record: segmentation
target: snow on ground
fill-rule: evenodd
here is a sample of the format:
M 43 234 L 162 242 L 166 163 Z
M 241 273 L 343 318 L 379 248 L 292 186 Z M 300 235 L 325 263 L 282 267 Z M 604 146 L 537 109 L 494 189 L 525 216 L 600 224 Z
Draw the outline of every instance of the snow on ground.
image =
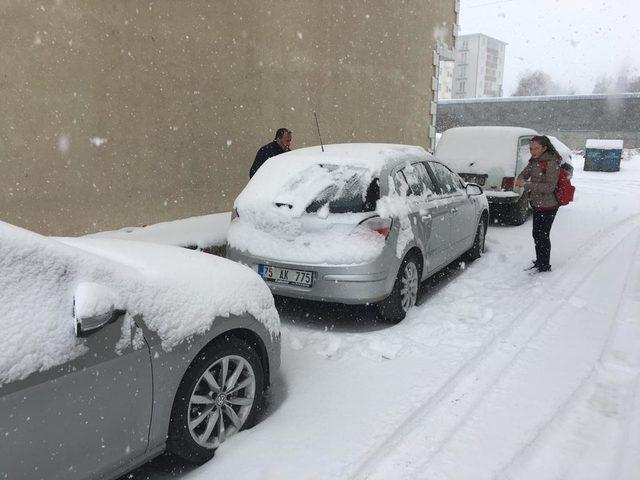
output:
M 229 227 L 231 212 L 219 213 L 194 217 L 151 225 L 143 227 L 129 227 L 114 231 L 107 231 L 88 235 L 86 237 L 109 238 L 147 242 L 203 249 L 224 245 L 226 241 L 227 231 Z
M 283 328 L 282 372 L 272 388 L 270 410 L 262 423 L 227 440 L 210 463 L 182 474 L 170 474 L 154 469 L 153 464 L 133 473 L 130 478 L 180 478 L 195 480 L 218 478 L 266 479 L 598 479 L 637 479 L 640 471 L 640 263 L 640 154 L 622 162 L 620 173 L 584 172 L 582 161 L 576 162 L 573 181 L 577 189 L 575 202 L 559 211 L 552 233 L 552 272 L 532 275 L 522 270 L 534 256 L 530 220 L 521 227 L 494 225 L 488 231 L 486 256 L 464 267 L 453 266 L 437 278 L 424 283 L 419 305 L 397 326 L 376 323 L 372 309 L 298 302 L 279 302 Z

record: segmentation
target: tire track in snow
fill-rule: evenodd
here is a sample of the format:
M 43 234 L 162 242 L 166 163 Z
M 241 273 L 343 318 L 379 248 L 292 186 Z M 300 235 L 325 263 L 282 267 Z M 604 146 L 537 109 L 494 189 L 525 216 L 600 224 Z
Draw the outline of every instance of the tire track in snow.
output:
M 640 341 L 640 321 L 637 317 L 640 306 L 640 235 L 636 240 L 635 253 L 632 257 L 630 271 L 622 291 L 622 299 L 618 307 L 610 333 L 591 374 L 546 423 L 537 435 L 515 455 L 511 463 L 500 474 L 498 478 L 511 479 L 538 478 L 544 469 L 546 478 L 595 478 L 636 479 L 640 466 L 640 403 L 640 355 L 637 351 L 637 346 Z M 592 463 L 575 462 L 576 457 L 584 458 L 597 457 L 600 461 Z M 560 449 L 566 454 L 560 459 L 555 458 L 551 452 Z M 607 398 L 608 390 L 615 390 L 617 402 Z M 595 418 L 595 422 L 585 423 L 581 421 L 584 417 Z M 605 404 L 600 407 L 598 399 Z M 630 418 L 631 422 L 620 420 Z M 574 454 L 566 459 L 568 453 Z M 618 424 L 623 421 L 622 429 Z
M 451 439 L 459 426 L 465 421 L 486 393 L 493 388 L 518 354 L 526 347 L 527 343 L 546 327 L 552 315 L 565 301 L 561 298 L 555 297 L 552 302 L 532 310 L 535 298 L 526 303 L 498 333 L 480 347 L 438 391 L 419 407 L 412 412 L 400 426 L 371 451 L 352 475 L 353 479 L 398 478 L 399 472 L 413 471 L 415 465 L 422 465 L 439 452 L 442 446 Z M 638 226 L 639 214 L 618 223 L 607 232 L 599 233 L 590 239 L 590 246 L 574 255 L 576 261 L 569 265 L 567 270 L 547 284 L 545 289 L 552 294 L 558 291 L 568 298 L 581 286 L 602 263 L 609 253 Z

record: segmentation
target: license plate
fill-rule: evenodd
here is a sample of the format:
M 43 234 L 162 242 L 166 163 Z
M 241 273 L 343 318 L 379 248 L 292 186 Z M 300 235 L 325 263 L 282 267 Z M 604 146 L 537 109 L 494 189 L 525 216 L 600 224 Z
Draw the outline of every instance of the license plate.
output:
M 309 288 L 312 286 L 313 278 L 313 272 L 282 268 L 264 265 L 258 265 L 258 274 L 266 281 Z

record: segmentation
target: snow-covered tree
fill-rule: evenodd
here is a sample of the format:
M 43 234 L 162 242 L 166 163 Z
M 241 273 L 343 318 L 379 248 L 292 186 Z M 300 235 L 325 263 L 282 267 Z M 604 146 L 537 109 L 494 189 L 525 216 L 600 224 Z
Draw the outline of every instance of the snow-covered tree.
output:
M 574 87 L 562 85 L 554 81 L 550 75 L 543 71 L 539 70 L 532 72 L 528 71 L 521 74 L 518 85 L 512 96 L 528 96 L 551 95 L 572 95 L 576 93 Z

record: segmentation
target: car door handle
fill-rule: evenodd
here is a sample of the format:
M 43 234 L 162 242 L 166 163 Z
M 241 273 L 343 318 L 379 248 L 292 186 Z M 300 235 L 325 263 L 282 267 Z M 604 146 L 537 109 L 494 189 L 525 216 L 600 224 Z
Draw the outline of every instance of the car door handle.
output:
M 421 215 L 422 220 L 429 220 L 433 217 L 432 216 L 431 214 L 427 214 L 425 215 Z

